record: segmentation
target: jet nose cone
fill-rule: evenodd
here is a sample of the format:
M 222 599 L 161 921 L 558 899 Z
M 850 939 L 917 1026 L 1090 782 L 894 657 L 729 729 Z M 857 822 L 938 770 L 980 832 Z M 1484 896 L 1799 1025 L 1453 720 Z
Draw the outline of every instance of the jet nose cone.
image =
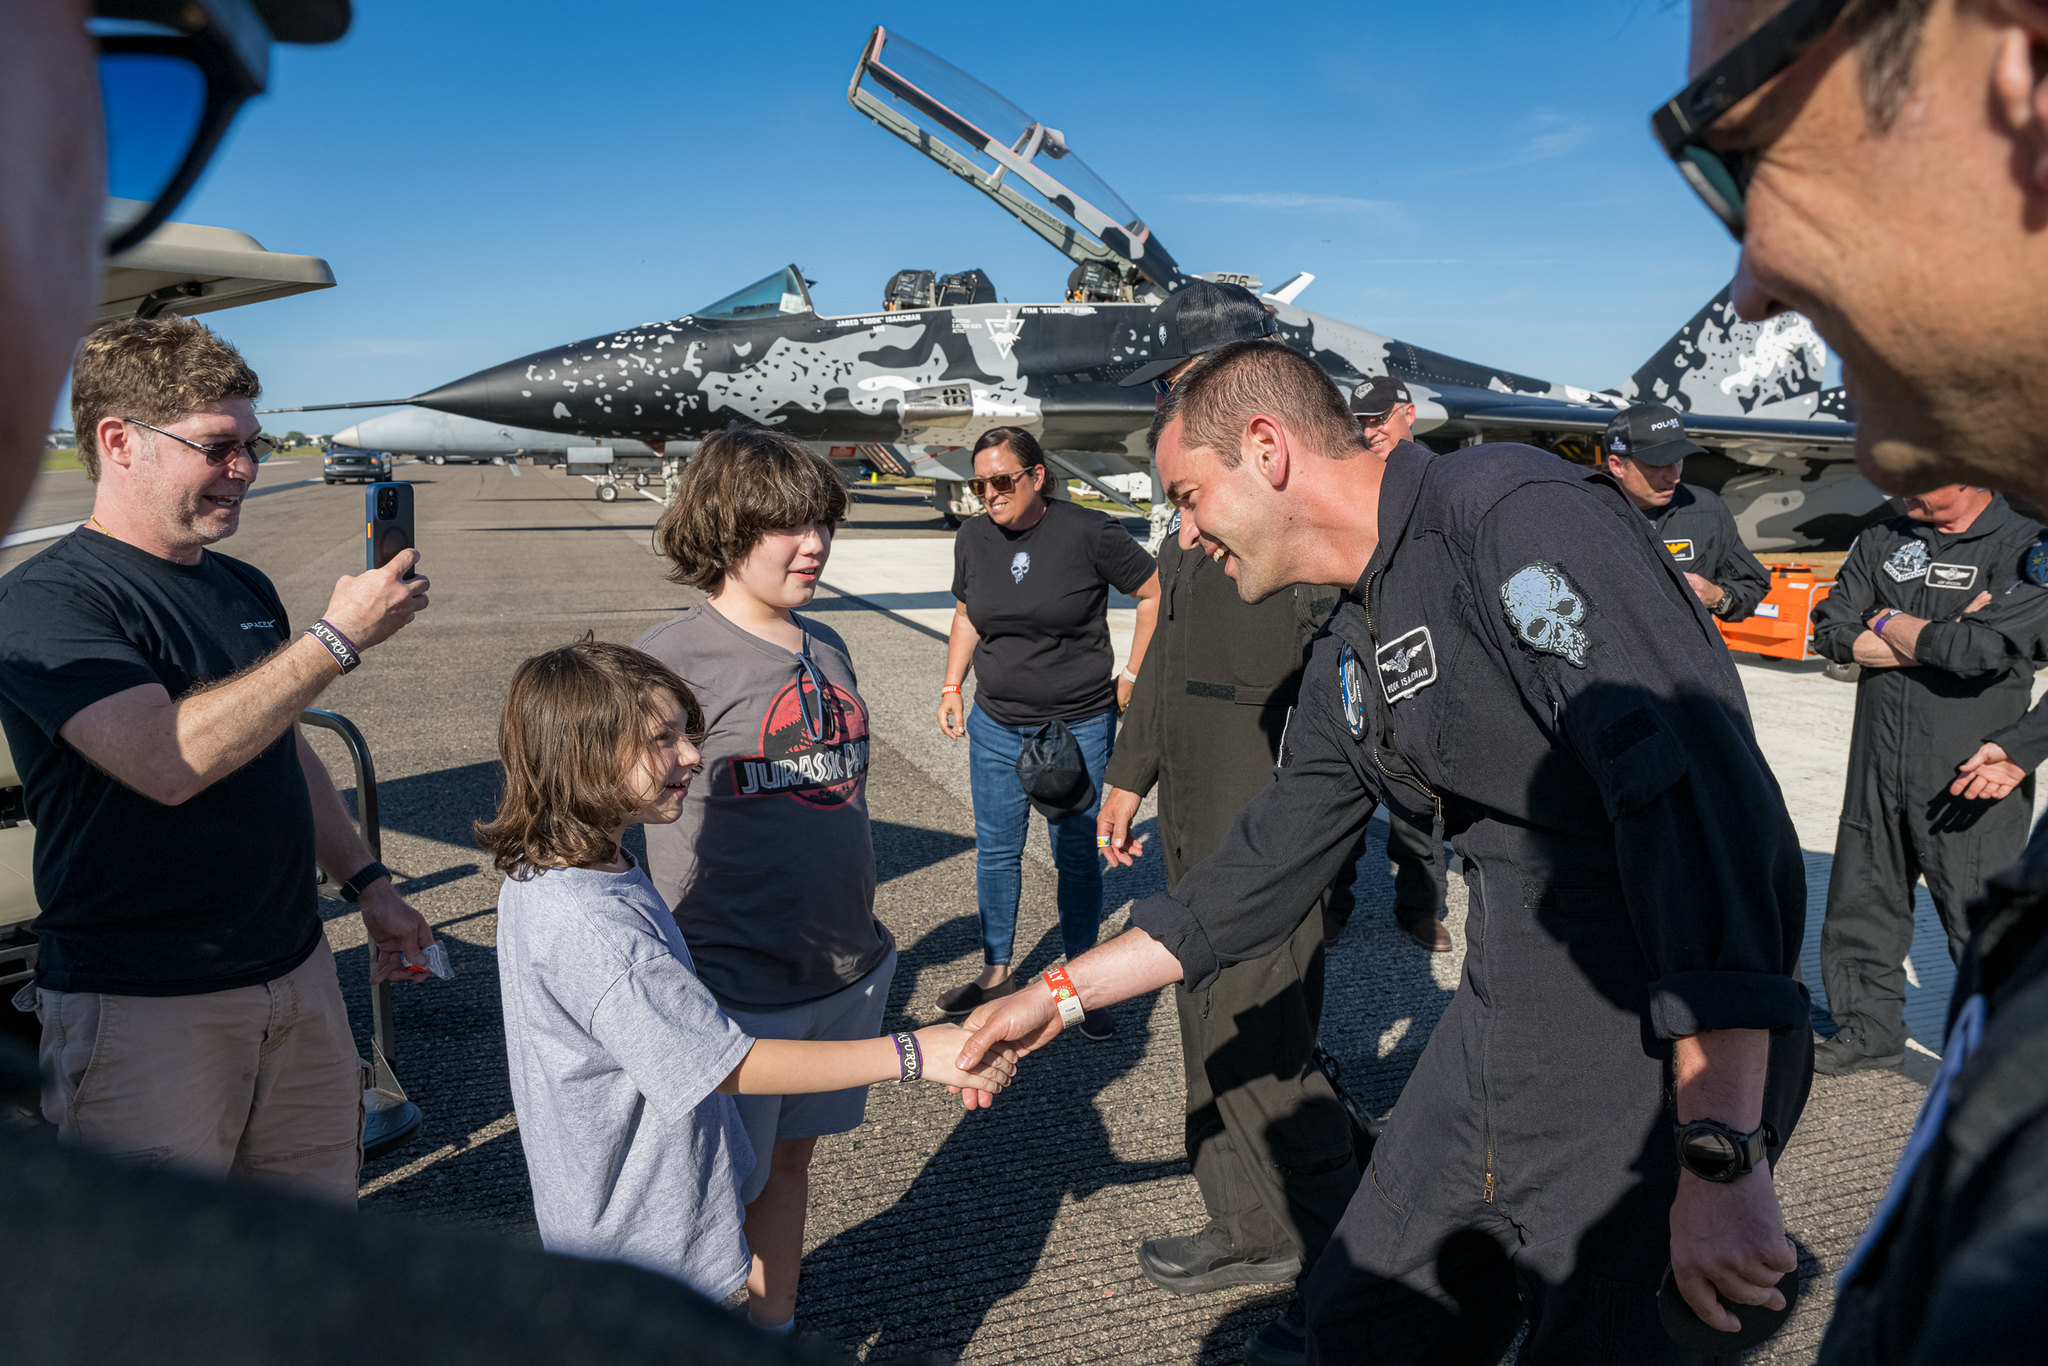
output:
M 419 406 L 489 422 L 530 425 L 536 408 L 544 412 L 546 406 L 529 384 L 516 383 L 522 378 L 514 364 L 483 370 L 415 397 L 412 401 Z
M 361 445 L 360 426 L 352 425 L 333 434 L 331 441 L 335 444 L 349 446 Z

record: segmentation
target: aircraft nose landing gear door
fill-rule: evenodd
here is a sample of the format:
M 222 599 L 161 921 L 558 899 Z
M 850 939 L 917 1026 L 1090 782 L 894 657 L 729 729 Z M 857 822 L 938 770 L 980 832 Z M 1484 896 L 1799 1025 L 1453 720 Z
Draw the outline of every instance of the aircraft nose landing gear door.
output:
M 992 90 L 914 43 L 878 28 L 871 34 L 849 88 L 849 100 L 857 110 L 980 190 L 1077 264 L 1096 267 L 1090 277 L 1098 280 L 1106 266 L 1125 302 L 1165 296 L 1189 279 L 1136 213 L 1071 150 L 1060 132 L 1041 123 Z

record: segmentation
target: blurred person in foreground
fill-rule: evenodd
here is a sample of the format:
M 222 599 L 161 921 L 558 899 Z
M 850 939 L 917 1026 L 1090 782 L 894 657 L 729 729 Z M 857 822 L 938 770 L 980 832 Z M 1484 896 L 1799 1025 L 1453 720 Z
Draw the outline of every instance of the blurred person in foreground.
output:
M 22 1357 L 57 1366 L 143 1358 L 165 1363 L 263 1359 L 343 1365 L 398 1342 L 408 1354 L 444 1362 L 642 1361 L 672 1356 L 681 1341 L 702 1366 L 818 1360 L 792 1345 L 766 1339 L 666 1278 L 632 1268 L 541 1254 L 399 1221 L 360 1218 L 330 1202 L 119 1162 L 0 1122 L 0 1207 L 8 1210 L 7 1236 L 0 1239 L 0 1334 Z M 0 290 L 0 365 L 10 382 L 0 394 L 0 518 L 11 525 L 39 465 L 49 417 L 99 284 L 107 153 L 98 101 L 117 95 L 96 78 L 88 5 L 71 0 L 0 0 Z M 121 17 L 173 21 L 195 67 L 231 46 L 245 60 L 266 58 L 269 40 L 330 43 L 349 27 L 348 0 L 202 0 L 198 3 L 117 5 Z M 37 1104 L 35 1059 L 0 1038 L 0 1104 L 19 1109 Z M 135 124 L 149 147 L 160 150 L 170 132 L 167 115 Z M 130 111 L 148 113 L 151 91 L 130 89 Z M 188 162 L 195 175 L 210 148 L 195 140 Z M 212 13 L 218 8 L 236 28 L 232 44 Z M 214 105 L 224 126 L 237 100 Z M 159 217 L 176 204 L 170 193 L 153 207 Z
M 1754 321 L 1792 309 L 1806 314 L 1843 359 L 1863 473 L 1888 492 L 1911 495 L 1958 483 L 1992 487 L 2048 507 L 2048 383 L 2048 6 L 2037 0 L 1694 1 L 1690 85 L 1653 114 L 1654 132 L 1703 200 L 1742 244 L 1732 299 Z M 1996 875 L 1970 914 L 1970 937 L 1951 1003 L 1942 1066 L 1876 1218 L 1845 1269 L 1821 1361 L 1831 1363 L 2031 1360 L 2048 1326 L 2048 1058 L 2048 837 L 2037 833 L 2016 866 Z M 2038 543 L 2025 564 L 2031 583 L 2048 576 Z M 1975 782 L 1967 771 L 1951 785 L 1961 795 Z

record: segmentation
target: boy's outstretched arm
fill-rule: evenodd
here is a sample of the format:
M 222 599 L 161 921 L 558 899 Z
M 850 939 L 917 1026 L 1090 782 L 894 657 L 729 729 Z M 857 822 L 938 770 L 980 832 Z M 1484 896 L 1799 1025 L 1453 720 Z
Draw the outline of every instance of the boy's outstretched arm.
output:
M 802 1094 L 839 1090 L 900 1079 L 903 1063 L 892 1035 L 872 1039 L 845 1041 L 756 1040 L 749 1052 L 716 1089 L 727 1094 Z M 1016 1052 L 1009 1049 L 994 1050 L 970 1071 L 957 1066 L 957 1057 L 968 1036 L 961 1027 L 944 1023 L 913 1031 L 922 1060 L 921 1079 L 959 1090 L 966 1109 L 985 1108 L 1014 1076 Z

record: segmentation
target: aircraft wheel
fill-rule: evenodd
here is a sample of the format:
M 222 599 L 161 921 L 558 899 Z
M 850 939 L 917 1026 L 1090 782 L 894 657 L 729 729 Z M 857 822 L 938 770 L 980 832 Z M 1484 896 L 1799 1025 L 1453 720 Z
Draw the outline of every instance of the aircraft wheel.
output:
M 445 465 L 448 459 L 443 455 L 436 455 L 431 457 L 431 463 L 438 465 Z
M 646 488 L 649 483 L 649 475 L 643 471 L 636 474 L 635 479 L 635 486 L 638 488 Z
M 615 502 L 619 495 L 616 484 L 605 483 L 597 486 L 596 495 L 599 500 L 608 503 Z

